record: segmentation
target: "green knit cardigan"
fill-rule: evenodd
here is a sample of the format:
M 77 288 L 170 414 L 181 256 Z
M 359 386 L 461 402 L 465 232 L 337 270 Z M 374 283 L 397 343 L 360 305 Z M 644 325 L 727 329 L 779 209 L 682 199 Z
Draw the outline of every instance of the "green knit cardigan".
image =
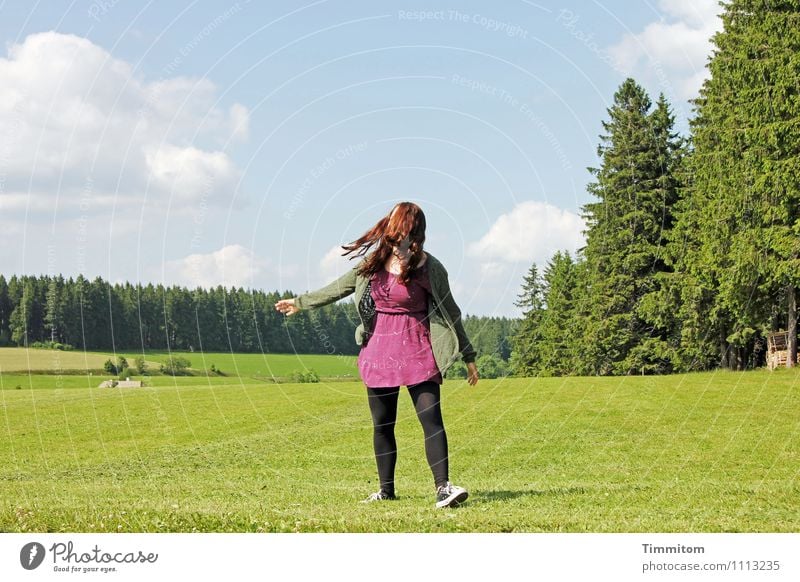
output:
M 428 270 L 432 293 L 428 299 L 427 314 L 430 325 L 430 335 L 434 358 L 442 376 L 458 358 L 460 354 L 465 363 L 475 362 L 476 353 L 465 332 L 461 319 L 461 312 L 452 295 L 446 269 L 436 257 L 426 251 Z M 302 294 L 294 299 L 294 305 L 301 309 L 312 309 L 332 303 L 355 292 L 355 302 L 360 320 L 355 332 L 355 340 L 358 345 L 365 345 L 373 329 L 375 316 L 374 303 L 369 292 L 370 278 L 355 274 L 360 263 L 349 270 L 343 276 L 320 289 Z

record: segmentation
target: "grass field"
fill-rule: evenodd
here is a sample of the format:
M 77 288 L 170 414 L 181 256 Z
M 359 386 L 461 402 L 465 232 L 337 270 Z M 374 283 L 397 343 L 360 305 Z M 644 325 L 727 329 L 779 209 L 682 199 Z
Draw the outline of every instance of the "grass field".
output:
M 356 356 L 307 355 L 285 354 L 233 354 L 229 352 L 170 352 L 148 351 L 143 355 L 150 371 L 157 372 L 160 364 L 167 362 L 170 355 L 190 360 L 192 372 L 199 373 L 210 369 L 212 364 L 227 376 L 264 379 L 290 377 L 293 371 L 301 372 L 312 369 L 321 377 L 359 380 Z M 100 373 L 106 360 L 122 356 L 126 358 L 130 366 L 134 366 L 135 358 L 143 356 L 141 352 L 119 352 L 115 354 L 108 352 L 63 351 L 19 348 L 0 348 L 0 374 L 35 375 L 40 376 L 51 375 L 74 376 L 78 372 L 94 371 L 94 375 Z M 46 386 L 53 386 L 54 381 L 46 380 Z M 133 369 L 128 373 L 133 377 Z M 85 380 L 80 386 L 86 386 Z M 75 382 L 68 382 L 72 387 Z
M 93 532 L 294 532 L 646 532 L 796 532 L 800 530 L 800 371 L 783 370 L 653 377 L 481 380 L 475 388 L 454 379 L 444 381 L 443 406 L 450 448 L 451 480 L 468 488 L 472 496 L 460 509 L 434 510 L 432 478 L 425 459 L 421 430 L 405 389 L 401 395 L 398 425 L 397 501 L 363 505 L 357 502 L 377 488 L 366 394 L 361 383 L 271 384 L 238 378 L 179 378 L 180 382 L 125 390 L 67 387 L 0 391 L 0 530 L 18 532 L 80 531 Z
M 229 352 L 171 352 L 173 356 L 181 356 L 190 360 L 193 370 L 207 370 L 213 365 L 228 375 L 237 376 L 268 377 L 289 377 L 293 371 L 315 370 L 320 376 L 341 377 L 349 376 L 358 381 L 357 356 L 342 357 L 326 355 L 264 354 L 233 354 Z M 165 352 L 146 352 L 146 362 L 166 362 L 171 353 Z M 125 356 L 132 366 L 136 357 L 141 357 L 141 353 L 125 353 L 120 354 Z
M 110 355 L 92 352 L 47 350 L 19 348 L 0 348 L 0 373 L 37 371 L 56 372 L 60 370 L 81 370 L 102 369 L 104 363 Z

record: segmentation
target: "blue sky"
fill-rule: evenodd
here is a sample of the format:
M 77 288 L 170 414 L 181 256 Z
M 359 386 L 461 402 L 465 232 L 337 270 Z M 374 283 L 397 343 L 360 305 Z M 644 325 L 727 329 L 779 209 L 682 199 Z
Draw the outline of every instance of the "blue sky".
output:
M 585 189 L 612 94 L 627 75 L 635 78 L 656 98 L 661 91 L 670 99 L 683 132 L 705 70 L 711 34 L 720 27 L 716 1 L 665 0 L 641 2 L 363 2 L 149 2 L 99 0 L 51 3 L 0 2 L 0 34 L 4 42 L 0 70 L 0 273 L 102 276 L 110 280 L 229 286 L 302 292 L 333 280 L 351 264 L 336 249 L 361 235 L 398 201 L 411 200 L 423 206 L 428 222 L 426 248 L 447 266 L 456 299 L 467 314 L 518 316 L 514 301 L 531 262 L 544 263 L 556 249 L 574 250 L 582 244 L 580 207 L 591 200 Z

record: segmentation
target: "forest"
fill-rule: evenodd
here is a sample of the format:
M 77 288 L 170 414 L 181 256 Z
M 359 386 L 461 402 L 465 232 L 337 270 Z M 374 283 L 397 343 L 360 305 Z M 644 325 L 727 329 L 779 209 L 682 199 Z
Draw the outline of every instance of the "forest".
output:
M 633 79 L 625 80 L 614 95 L 598 146 L 599 168 L 591 168 L 593 201 L 583 207 L 586 243 L 575 256 L 559 251 L 543 266 L 534 264 L 526 276 L 518 303 L 526 312 L 513 343 L 512 368 L 522 375 L 620 375 L 680 372 L 721 368 L 739 370 L 763 366 L 768 333 L 781 330 L 788 331 L 787 368 L 797 363 L 797 289 L 800 283 L 800 8 L 798 1 L 760 2 L 735 0 L 725 5 L 722 30 L 712 38 L 714 49 L 708 63 L 709 73 L 693 106 L 689 137 L 676 134 L 670 105 L 662 94 L 655 103 Z
M 359 349 L 354 333 L 358 318 L 352 298 L 314 310 L 304 311 L 288 318 L 273 308 L 277 300 L 295 296 L 292 292 L 268 292 L 222 287 L 189 289 L 181 286 L 110 284 L 99 277 L 90 281 L 83 277 L 13 276 L 7 279 L 0 274 L 0 346 L 56 347 L 62 349 L 133 351 L 159 350 L 254 353 L 282 353 L 356 355 Z M 481 355 L 490 354 L 506 362 L 510 356 L 510 339 L 514 332 L 514 318 L 464 316 L 464 325 L 473 344 Z

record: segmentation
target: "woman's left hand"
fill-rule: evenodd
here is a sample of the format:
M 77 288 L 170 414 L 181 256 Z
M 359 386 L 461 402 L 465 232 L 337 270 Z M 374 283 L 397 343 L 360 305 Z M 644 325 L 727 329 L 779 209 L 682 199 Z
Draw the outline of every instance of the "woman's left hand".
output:
M 467 363 L 467 367 L 468 375 L 467 380 L 470 385 L 474 385 L 477 384 L 479 377 L 477 367 L 474 362 L 469 362 L 471 363 Z
M 275 308 L 287 316 L 290 316 L 300 311 L 300 308 L 295 305 L 295 298 L 281 300 L 275 303 Z

